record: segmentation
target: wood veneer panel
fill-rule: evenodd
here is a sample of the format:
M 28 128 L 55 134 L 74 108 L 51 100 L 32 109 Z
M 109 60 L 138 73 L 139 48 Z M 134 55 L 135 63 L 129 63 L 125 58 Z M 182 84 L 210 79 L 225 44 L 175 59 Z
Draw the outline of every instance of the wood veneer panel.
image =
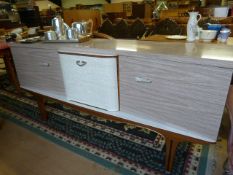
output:
M 63 80 L 63 75 L 60 64 L 58 56 L 57 51 L 53 50 L 31 49 L 33 48 L 27 49 L 23 49 L 23 51 L 19 48 L 13 48 L 12 51 L 15 64 L 17 73 L 21 87 L 38 92 L 44 91 L 48 92 L 52 92 L 53 94 L 60 95 L 65 95 L 64 85 Z
M 121 112 L 123 112 L 148 119 L 154 122 L 155 121 L 164 125 L 165 124 L 169 127 L 174 127 L 195 133 L 209 139 L 209 140 L 216 141 L 217 136 L 220 124 L 231 77 L 232 71 L 216 67 L 179 63 L 166 60 L 134 57 L 121 56 L 119 59 L 120 83 L 120 106 Z M 145 82 L 137 82 L 140 81 L 147 81 Z

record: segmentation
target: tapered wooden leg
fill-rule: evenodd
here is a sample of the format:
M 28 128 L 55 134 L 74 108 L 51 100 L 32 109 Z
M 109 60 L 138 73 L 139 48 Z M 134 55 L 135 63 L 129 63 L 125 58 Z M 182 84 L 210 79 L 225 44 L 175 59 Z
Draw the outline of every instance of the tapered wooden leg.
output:
M 12 85 L 16 88 L 16 92 L 20 93 L 20 88 L 19 83 L 16 72 L 15 67 L 13 60 L 13 59 L 10 49 L 5 49 L 4 52 L 3 56 L 4 62 L 6 68 L 7 74 Z
M 41 95 L 37 95 L 39 94 L 35 95 L 36 96 L 39 110 L 41 119 L 46 120 L 48 119 L 48 114 L 46 110 L 45 104 L 46 100 L 45 97 L 44 97 Z
M 166 163 L 165 161 L 166 165 L 165 166 L 167 171 L 171 172 L 172 170 L 174 160 L 176 152 L 177 144 L 178 146 L 179 141 L 175 140 L 176 139 L 166 138 Z

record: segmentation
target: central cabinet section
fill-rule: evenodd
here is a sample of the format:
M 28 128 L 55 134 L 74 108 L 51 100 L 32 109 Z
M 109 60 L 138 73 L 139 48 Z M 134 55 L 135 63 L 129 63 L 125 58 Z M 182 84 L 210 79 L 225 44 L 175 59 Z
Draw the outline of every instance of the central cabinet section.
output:
M 59 52 L 60 64 L 61 64 L 65 90 L 67 100 L 80 103 L 91 106 L 103 109 L 110 111 L 119 111 L 118 88 L 118 80 L 117 57 L 113 56 L 99 56 L 85 55 L 77 53 L 73 53 Z

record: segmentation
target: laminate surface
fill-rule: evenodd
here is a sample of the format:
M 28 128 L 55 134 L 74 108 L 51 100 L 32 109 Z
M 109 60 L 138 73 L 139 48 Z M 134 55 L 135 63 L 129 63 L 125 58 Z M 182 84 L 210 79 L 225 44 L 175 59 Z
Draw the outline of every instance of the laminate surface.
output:
M 209 142 L 216 142 L 223 111 L 233 70 L 233 61 L 232 46 L 214 44 L 196 43 L 166 43 L 130 40 L 112 40 L 94 39 L 87 42 L 78 44 L 47 44 L 43 43 L 25 44 L 11 44 L 12 50 L 16 64 L 16 70 L 21 72 L 18 79 L 28 85 L 25 88 L 52 98 L 105 114 L 153 127 Z M 63 74 L 60 69 L 58 54 L 63 52 L 72 54 L 91 55 L 104 58 L 117 56 L 119 58 L 118 69 L 120 110 L 115 112 L 111 112 L 92 107 L 81 103 L 72 102 L 66 99 L 66 94 L 56 93 L 56 91 L 65 91 L 63 85 Z M 39 75 L 46 77 L 49 85 L 48 87 L 39 87 L 36 83 L 42 81 L 38 75 L 36 82 L 29 84 L 26 83 L 35 77 L 29 77 L 33 71 L 27 71 L 23 64 L 31 66 L 30 59 L 21 57 L 29 57 L 29 55 L 34 57 L 39 60 L 45 57 L 50 61 L 50 57 L 57 65 L 57 70 L 55 81 L 53 71 L 46 76 L 46 71 Z M 65 61 L 69 62 L 68 57 Z M 21 62 L 16 60 L 23 60 Z
M 94 54 L 109 55 L 114 56 L 114 55 L 137 56 L 144 56 L 151 57 L 154 55 L 162 55 L 163 59 L 194 64 L 203 64 L 211 66 L 217 66 L 229 68 L 233 68 L 232 46 L 223 44 L 197 43 L 183 42 L 185 43 L 177 42 L 158 42 L 150 41 L 128 40 L 115 40 L 97 39 L 93 39 L 87 42 L 77 44 L 61 43 L 50 43 L 48 44 L 40 42 L 39 43 L 27 44 L 11 43 L 11 47 L 26 48 L 34 48 L 51 49 L 55 49 L 59 51 L 74 52 L 81 52 L 85 54 L 90 53 Z M 163 56 L 166 55 L 166 57 Z
M 199 65 L 174 64 L 174 62 L 171 62 L 157 59 L 136 58 L 132 59 L 131 57 L 120 57 L 120 100 L 120 108 L 122 112 L 133 114 L 137 116 L 142 116 L 150 121 L 164 123 L 171 127 L 178 126 L 186 132 L 192 131 L 216 141 L 218 133 L 216 132 L 216 128 L 219 128 L 221 121 L 221 117 L 225 101 L 232 72 L 221 68 L 216 68 Z
M 56 51 L 54 50 L 31 49 L 30 49 L 22 51 L 21 48 L 15 48 L 13 54 L 15 64 L 18 77 L 19 78 L 20 86 L 26 88 L 32 88 L 37 92 L 40 90 L 44 90 L 59 95 L 65 95 L 65 91 L 63 79 L 63 74 L 62 74 L 60 62 L 58 60 L 58 55 Z

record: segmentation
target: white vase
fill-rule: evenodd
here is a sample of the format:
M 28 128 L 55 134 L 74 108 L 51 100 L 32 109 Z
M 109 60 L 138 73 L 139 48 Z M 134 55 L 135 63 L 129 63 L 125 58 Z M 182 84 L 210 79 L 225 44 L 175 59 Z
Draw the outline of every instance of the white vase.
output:
M 197 25 L 199 20 L 201 19 L 201 15 L 197 12 L 189 12 L 189 19 L 187 25 L 187 41 L 191 42 L 194 41 L 195 41 L 197 33 L 197 29 L 198 25 Z

